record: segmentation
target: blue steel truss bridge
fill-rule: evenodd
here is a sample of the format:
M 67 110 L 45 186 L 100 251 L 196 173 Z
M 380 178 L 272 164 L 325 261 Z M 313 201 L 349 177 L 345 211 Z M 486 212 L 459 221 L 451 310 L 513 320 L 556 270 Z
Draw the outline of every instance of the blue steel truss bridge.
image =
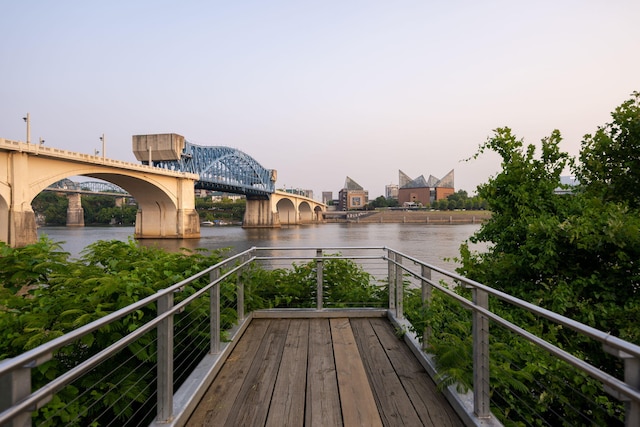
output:
M 262 198 L 267 198 L 275 192 L 276 171 L 272 169 L 266 169 L 250 156 L 240 150 L 223 146 L 203 146 L 194 144 L 187 141 L 182 136 L 175 134 L 160 134 L 156 135 L 137 135 L 133 137 L 133 150 L 136 157 L 142 163 L 174 171 L 198 174 L 200 178 L 195 184 L 195 188 L 241 194 Z
M 66 178 L 52 184 L 43 191 L 50 191 L 68 193 L 93 194 L 128 197 L 132 197 L 126 190 L 109 182 L 103 181 L 94 181 L 76 182 Z

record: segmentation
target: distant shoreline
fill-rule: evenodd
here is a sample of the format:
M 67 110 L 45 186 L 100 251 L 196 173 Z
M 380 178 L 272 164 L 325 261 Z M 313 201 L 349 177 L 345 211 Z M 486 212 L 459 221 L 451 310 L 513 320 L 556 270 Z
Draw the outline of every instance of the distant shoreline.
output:
M 348 212 L 348 217 L 336 218 L 326 218 L 326 223 L 385 223 L 436 224 L 466 224 L 481 223 L 487 221 L 491 216 L 491 211 L 477 210 L 470 211 L 462 210 L 449 211 L 423 210 L 381 210 L 365 212 L 363 211 L 353 212 Z

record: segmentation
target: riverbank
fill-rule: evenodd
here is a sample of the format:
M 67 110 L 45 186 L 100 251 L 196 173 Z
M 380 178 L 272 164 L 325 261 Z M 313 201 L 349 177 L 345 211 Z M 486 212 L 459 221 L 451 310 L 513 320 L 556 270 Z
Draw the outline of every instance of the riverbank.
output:
M 467 210 L 453 211 L 419 210 L 382 210 L 376 211 L 361 212 L 350 214 L 342 218 L 327 219 L 327 222 L 331 222 L 344 223 L 348 222 L 367 223 L 406 223 L 417 224 L 421 223 L 426 224 L 470 224 L 481 223 L 487 220 L 491 217 L 491 212 L 481 210 L 465 211 Z

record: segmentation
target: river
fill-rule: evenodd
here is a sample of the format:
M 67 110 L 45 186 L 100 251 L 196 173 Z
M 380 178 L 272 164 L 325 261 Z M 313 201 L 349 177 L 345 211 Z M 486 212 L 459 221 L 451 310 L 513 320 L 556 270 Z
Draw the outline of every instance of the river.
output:
M 435 225 L 419 224 L 378 224 L 333 223 L 325 224 L 283 227 L 275 229 L 246 229 L 236 226 L 202 227 L 200 239 L 142 239 L 138 242 L 144 245 L 156 245 L 167 250 L 176 251 L 182 247 L 191 249 L 200 248 L 211 249 L 230 248 L 232 253 L 237 253 L 254 246 L 272 247 L 277 246 L 322 247 L 386 246 L 431 264 L 453 270 L 457 265 L 450 259 L 459 256 L 459 245 L 479 229 L 480 224 Z M 86 246 L 98 240 L 120 240 L 125 241 L 133 237 L 134 227 L 41 227 L 38 231 L 39 235 L 46 235 L 55 242 L 62 242 L 62 248 L 74 257 L 78 257 Z

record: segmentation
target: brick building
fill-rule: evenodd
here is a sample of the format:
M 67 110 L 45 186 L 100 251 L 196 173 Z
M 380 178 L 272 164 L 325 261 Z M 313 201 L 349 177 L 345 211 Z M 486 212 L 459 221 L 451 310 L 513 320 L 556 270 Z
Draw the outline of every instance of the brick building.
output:
M 342 210 L 363 209 L 368 202 L 368 191 L 364 189 L 347 175 L 344 187 L 339 191 L 338 210 Z
M 454 170 L 452 170 L 440 180 L 432 175 L 426 180 L 423 175 L 413 179 L 401 171 L 399 171 L 399 178 L 398 201 L 400 205 L 409 204 L 419 204 L 428 206 L 439 200 L 445 199 L 450 195 L 454 194 Z

